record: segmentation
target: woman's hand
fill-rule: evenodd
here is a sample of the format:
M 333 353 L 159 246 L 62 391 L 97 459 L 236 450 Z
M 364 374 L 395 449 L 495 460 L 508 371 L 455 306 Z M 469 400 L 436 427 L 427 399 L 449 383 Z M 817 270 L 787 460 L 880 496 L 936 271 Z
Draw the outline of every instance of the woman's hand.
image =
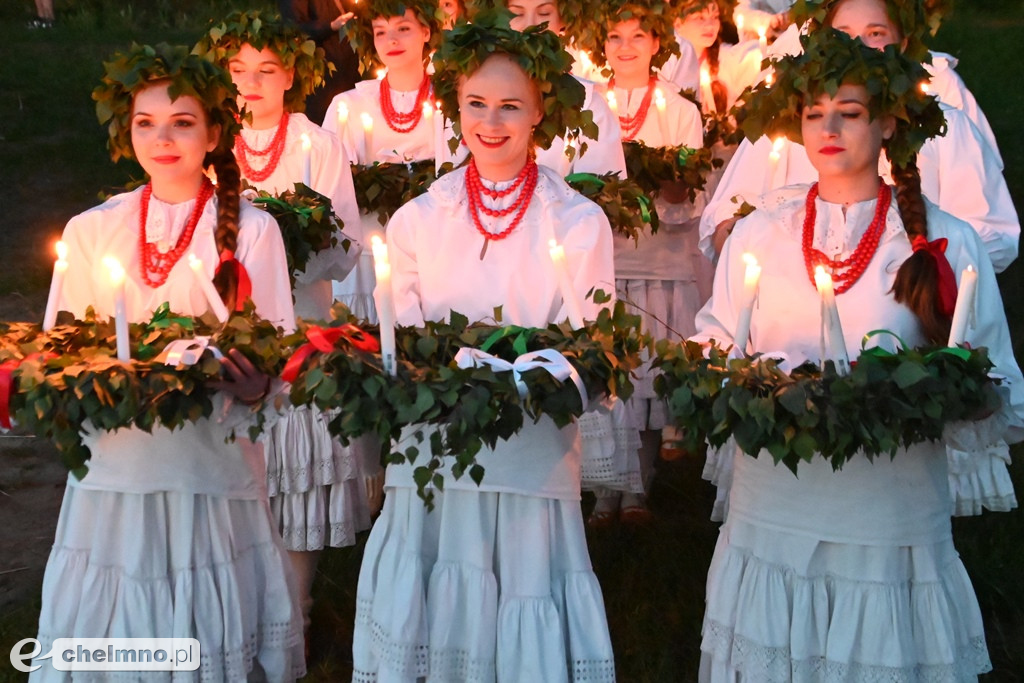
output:
M 718 224 L 712 237 L 712 244 L 715 251 L 716 255 L 720 254 L 726 240 L 731 233 L 736 223 L 740 219 L 737 217 L 733 217 Z
M 220 361 L 226 379 L 207 382 L 209 387 L 226 392 L 242 403 L 248 405 L 254 404 L 266 397 L 269 392 L 271 378 L 256 368 L 237 348 L 232 348 Z
M 687 184 L 681 180 L 678 181 L 664 181 L 660 183 L 659 197 L 668 203 L 673 204 L 681 204 L 689 201 L 688 190 Z
M 330 24 L 331 30 L 338 31 L 350 20 L 354 18 L 354 13 L 349 11 L 345 11 L 344 7 L 341 2 L 341 0 L 335 0 L 335 3 L 342 14 L 333 20 Z

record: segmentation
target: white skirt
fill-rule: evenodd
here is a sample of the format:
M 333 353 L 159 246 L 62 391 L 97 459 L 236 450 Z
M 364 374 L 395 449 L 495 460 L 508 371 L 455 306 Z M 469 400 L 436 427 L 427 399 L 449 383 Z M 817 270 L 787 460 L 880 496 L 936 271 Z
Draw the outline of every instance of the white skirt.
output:
M 361 457 L 357 451 L 361 444 L 357 441 L 346 447 L 333 438 L 327 428 L 328 417 L 315 408 L 300 406 L 290 410 L 260 437 L 266 460 L 268 495 L 273 516 L 287 549 L 293 551 L 314 551 L 326 547 L 343 547 L 356 544 L 356 533 L 370 528 L 370 516 L 361 474 Z
M 360 259 L 343 281 L 333 281 L 332 286 L 334 299 L 346 305 L 354 316 L 375 325 L 378 321 L 373 294 L 375 283 L 375 276 L 372 256 L 367 250 L 361 254 Z
M 412 488 L 389 488 L 383 512 L 369 535 L 359 577 L 353 650 L 354 682 L 432 681 L 565 682 L 609 682 L 615 679 L 614 661 L 601 590 L 588 555 L 579 501 L 538 498 L 516 494 L 459 490 L 435 491 L 435 509 L 429 513 Z
M 582 489 L 600 492 L 611 491 L 644 494 L 644 488 L 640 466 L 639 452 L 641 441 L 636 419 L 630 404 L 614 399 L 606 399 L 600 409 L 585 412 L 578 420 L 581 443 L 581 456 Z
M 707 580 L 707 605 L 702 633 L 701 681 L 707 683 L 768 682 L 821 683 L 860 681 L 959 683 L 977 680 L 977 675 L 991 669 L 984 637 L 981 614 L 971 583 L 950 539 L 928 545 L 900 546 L 871 546 L 826 542 L 729 518 L 720 535 Z
M 45 572 L 38 635 L 44 653 L 48 652 L 54 639 L 64 637 L 197 638 L 201 645 L 201 669 L 175 675 L 174 680 L 243 681 L 251 674 L 272 681 L 293 681 L 305 674 L 301 619 L 287 557 L 269 518 L 266 502 L 175 492 L 132 494 L 67 486 L 54 542 Z M 31 681 L 70 681 L 73 674 L 54 670 L 45 659 L 42 668 L 32 674 Z M 105 680 L 106 673 L 76 672 L 73 680 Z M 135 675 L 147 681 L 171 680 L 171 672 Z

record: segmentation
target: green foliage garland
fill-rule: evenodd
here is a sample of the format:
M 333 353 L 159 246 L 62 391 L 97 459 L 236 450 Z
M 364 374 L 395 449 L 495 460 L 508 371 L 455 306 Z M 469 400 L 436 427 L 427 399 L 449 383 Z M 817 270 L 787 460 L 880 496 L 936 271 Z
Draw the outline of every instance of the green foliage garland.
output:
M 664 340 L 658 342 L 655 366 L 662 369 L 654 384 L 658 395 L 667 400 L 675 424 L 683 431 L 686 448 L 697 449 L 705 438 L 712 447 L 720 447 L 732 436 L 743 451 L 754 456 L 766 449 L 775 461 L 797 473 L 798 464 L 818 456 L 826 458 L 837 471 L 860 451 L 870 459 L 920 442 L 940 440 L 946 423 L 974 419 L 998 409 L 1000 401 L 988 373 L 992 366 L 985 349 L 937 348 L 902 350 L 894 354 L 879 348 L 863 350 L 848 376 L 839 376 L 830 361 L 823 370 L 808 362 L 786 374 L 771 357 L 729 359 L 726 351 L 713 342 L 708 349 L 696 342 L 677 343 Z
M 363 213 L 376 213 L 379 223 L 384 226 L 397 209 L 414 198 L 426 192 L 430 185 L 439 177 L 452 169 L 452 165 L 446 162 L 435 174 L 435 162 L 431 159 L 405 163 L 374 162 L 371 166 L 352 165 L 352 172 L 357 204 Z
M 686 146 L 649 147 L 641 141 L 628 141 L 623 143 L 628 176 L 643 188 L 650 196 L 655 197 L 660 193 L 664 183 L 682 183 L 686 188 L 686 195 L 690 202 L 695 201 L 698 192 L 704 189 L 708 174 L 714 169 L 721 167 L 723 162 L 713 156 L 711 148 L 692 149 Z
M 945 120 L 937 100 L 921 91 L 920 86 L 929 77 L 921 64 L 908 59 L 892 44 L 881 50 L 873 49 L 839 31 L 823 28 L 801 38 L 803 53 L 796 56 L 785 56 L 771 63 L 775 71 L 775 83 L 770 86 L 762 83 L 744 95 L 745 112 L 741 126 L 745 136 L 753 141 L 764 135 L 784 135 L 793 141 L 801 142 L 801 112 L 805 102 L 822 94 L 833 96 L 843 84 L 863 85 L 870 95 L 870 113 L 872 117 L 893 116 L 896 122 L 896 131 L 883 145 L 892 164 L 905 167 L 928 139 L 945 133 Z
M 533 141 L 537 146 L 547 150 L 556 137 L 579 138 L 582 134 L 597 140 L 598 131 L 591 112 L 582 110 L 586 92 L 584 86 L 571 75 L 572 57 L 563 48 L 557 35 L 540 27 L 531 27 L 521 32 L 509 28 L 510 14 L 504 10 L 484 10 L 475 15 L 472 24 L 460 24 L 445 33 L 445 38 L 434 56 L 434 91 L 445 117 L 453 122 L 453 129 L 457 137 L 449 143 L 457 145 L 462 133 L 458 113 L 458 87 L 461 79 L 475 72 L 490 56 L 505 54 L 513 58 L 539 89 L 544 119 L 534 128 Z M 584 152 L 587 145 L 583 142 L 580 153 Z
M 637 241 L 640 235 L 647 229 L 656 234 L 660 224 L 657 212 L 644 189 L 631 175 L 623 180 L 617 172 L 598 175 L 587 173 L 573 173 L 564 179 L 575 190 L 600 206 L 604 212 L 614 232 Z
M 457 478 L 467 473 L 478 484 L 485 473 L 475 454 L 518 432 L 528 418 L 535 421 L 545 414 L 561 427 L 585 410 L 574 384 L 559 381 L 542 369 L 527 371 L 520 377 L 529 389 L 522 399 L 509 372 L 497 372 L 489 366 L 457 368 L 453 357 L 463 347 L 482 348 L 510 362 L 525 352 L 548 348 L 560 351 L 579 372 L 591 397 L 612 394 L 626 400 L 632 393 L 630 372 L 640 364 L 639 350 L 649 342 L 638 333 L 639 317 L 628 314 L 620 301 L 581 330 L 570 330 L 565 324 L 530 329 L 473 323 L 453 311 L 449 323 L 431 322 L 423 328 L 400 327 L 396 330 L 397 370 L 395 378 L 384 375 L 378 355 L 361 351 L 342 341 L 333 352 L 312 355 L 291 387 L 293 404 L 314 403 L 324 411 L 336 411 L 328 427 L 343 441 L 365 434 L 376 434 L 385 445 L 397 440 L 406 426 L 438 427 L 429 438 L 429 452 L 424 462 L 416 445 L 398 453 L 386 446 L 382 454 L 388 462 L 417 464 L 414 475 L 419 494 L 429 505 L 433 494 L 427 487 L 443 488 L 442 470 L 446 458 L 453 458 L 452 471 Z M 353 322 L 340 304 L 335 310 L 335 327 Z
M 233 315 L 224 326 L 212 326 L 204 320 L 177 316 L 161 306 L 148 324 L 130 324 L 132 362 L 120 363 L 116 357 L 113 320 L 97 319 L 90 308 L 83 320 L 42 332 L 36 324 L 14 323 L 5 325 L 0 340 L 0 363 L 10 362 L 15 365 L 9 411 L 21 428 L 54 441 L 66 466 L 80 479 L 87 470 L 88 450 L 81 444 L 80 430 L 87 421 L 97 429 L 107 431 L 131 426 L 150 432 L 157 424 L 171 429 L 211 415 L 215 391 L 207 387 L 207 382 L 221 378 L 221 365 L 208 350 L 195 365 L 172 367 L 156 358 L 170 342 L 202 335 L 211 336 L 211 343 L 223 352 L 237 347 L 263 372 L 277 376 L 283 366 L 281 340 L 276 326 L 255 317 L 250 303 L 244 313 Z M 261 418 L 255 406 L 257 420 L 253 430 L 258 432 Z
M 161 43 L 155 46 L 141 45 L 133 43 L 129 51 L 116 53 L 104 65 L 105 72 L 101 84 L 92 91 L 99 123 L 108 127 L 108 148 L 115 163 L 122 157 L 133 159 L 134 155 L 131 145 L 131 119 L 134 96 L 145 87 L 159 81 L 169 81 L 169 96 L 174 100 L 181 96 L 193 96 L 200 102 L 211 123 L 221 126 L 220 148 L 230 149 L 240 127 L 239 114 L 235 100 L 238 92 L 226 70 L 189 52 L 188 48 Z
M 252 200 L 254 204 L 270 213 L 278 224 L 284 242 L 290 277 L 294 289 L 296 272 L 304 272 L 309 259 L 318 252 L 338 245 L 338 233 L 344 225 L 334 212 L 331 200 L 302 183 L 296 183 L 293 189 L 276 195 L 260 190 Z M 345 251 L 349 250 L 351 243 L 347 238 L 340 241 Z
M 284 96 L 285 109 L 290 112 L 301 112 L 305 110 L 305 98 L 324 84 L 324 76 L 334 71 L 334 65 L 326 61 L 324 49 L 316 46 L 315 42 L 296 28 L 285 23 L 278 14 L 259 10 L 234 11 L 220 22 L 213 24 L 193 49 L 193 53 L 227 68 L 231 59 L 237 54 L 243 45 L 248 44 L 257 50 L 270 49 L 280 60 L 285 69 L 294 69 L 294 82 Z

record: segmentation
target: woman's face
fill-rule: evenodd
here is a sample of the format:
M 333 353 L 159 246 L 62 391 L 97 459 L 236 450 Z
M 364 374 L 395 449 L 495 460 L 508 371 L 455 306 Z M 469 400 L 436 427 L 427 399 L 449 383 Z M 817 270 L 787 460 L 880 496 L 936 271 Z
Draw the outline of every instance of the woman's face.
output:
M 229 60 L 228 67 L 233 81 L 239 91 L 238 104 L 240 108 L 244 106 L 253 116 L 253 127 L 265 127 L 265 124 L 276 125 L 284 109 L 284 95 L 292 87 L 294 80 L 294 69 L 286 69 L 277 54 L 268 48 L 257 50 L 250 44 L 243 44 L 236 55 Z
M 210 126 L 199 100 L 190 96 L 180 96 L 172 102 L 168 92 L 168 83 L 162 82 L 146 87 L 134 96 L 131 122 L 131 140 L 134 153 L 140 164 L 153 180 L 155 186 L 171 187 L 176 183 L 187 185 L 195 182 L 197 177 L 202 174 L 205 155 L 217 148 L 220 126 Z
M 496 56 L 490 58 L 476 71 L 460 83 L 458 99 L 462 135 L 483 177 L 494 182 L 514 178 L 525 164 L 532 141 L 533 128 L 541 122 L 542 114 L 539 93 L 525 72 L 510 57 Z
M 607 59 L 616 76 L 620 78 L 645 76 L 649 74 L 651 60 L 660 48 L 660 41 L 652 33 L 642 30 L 638 19 L 632 19 L 616 24 L 610 29 L 604 47 Z
M 514 16 L 511 21 L 511 28 L 517 31 L 522 31 L 528 27 L 541 24 L 547 22 L 549 30 L 560 34 L 564 27 L 555 0 L 508 0 L 507 8 Z
M 884 0 L 842 0 L 832 13 L 830 23 L 832 27 L 862 41 L 866 45 L 875 49 L 883 49 L 886 45 L 902 43 L 903 37 L 890 17 Z
M 374 39 L 374 46 L 378 57 L 389 70 L 400 70 L 413 67 L 423 68 L 424 58 L 424 47 L 430 39 L 430 29 L 419 22 L 412 10 L 407 10 L 403 16 L 379 17 L 371 21 Z
M 718 5 L 715 3 L 704 9 L 687 15 L 675 23 L 675 27 L 680 36 L 690 42 L 698 54 L 710 47 L 717 39 L 721 28 L 721 24 Z
M 462 9 L 458 0 L 440 0 L 439 5 L 440 9 L 444 12 L 445 16 L 444 28 L 449 29 L 453 27 L 456 21 L 461 15 Z
M 853 178 L 861 174 L 877 175 L 879 158 L 882 142 L 893 134 L 895 126 L 894 118 L 887 116 L 870 120 L 869 109 L 870 98 L 864 86 L 844 84 L 837 91 L 835 97 L 821 95 L 815 101 L 805 104 L 801 119 L 801 127 L 804 145 L 811 163 L 817 170 L 821 179 L 832 177 Z

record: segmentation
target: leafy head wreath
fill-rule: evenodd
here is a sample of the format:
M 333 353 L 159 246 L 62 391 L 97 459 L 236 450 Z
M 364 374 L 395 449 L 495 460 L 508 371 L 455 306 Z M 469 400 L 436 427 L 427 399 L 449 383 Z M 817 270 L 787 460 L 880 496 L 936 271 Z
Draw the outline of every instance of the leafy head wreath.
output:
M 435 95 L 440 102 L 443 114 L 454 123 L 454 132 L 461 137 L 458 113 L 458 87 L 461 79 L 472 74 L 489 58 L 495 55 L 506 55 L 522 68 L 539 91 L 543 118 L 533 131 L 533 143 L 546 150 L 556 137 L 577 137 L 582 134 L 597 139 L 597 129 L 591 112 L 581 110 L 586 96 L 584 86 L 570 74 L 572 58 L 562 46 L 559 37 L 546 29 L 532 26 L 521 32 L 511 29 L 509 25 L 511 14 L 504 10 L 482 10 L 475 15 L 472 24 L 460 24 L 445 33 L 445 37 L 434 57 L 435 73 L 433 79 Z
M 230 60 L 237 55 L 243 45 L 248 44 L 257 50 L 268 49 L 277 55 L 285 69 L 294 69 L 294 83 L 284 96 L 285 109 L 291 112 L 304 112 L 306 97 L 324 83 L 325 73 L 334 72 L 334 65 L 326 61 L 324 50 L 299 30 L 285 23 L 279 15 L 259 10 L 233 12 L 220 22 L 213 24 L 193 49 L 194 53 L 227 68 Z
M 376 53 L 374 45 L 374 34 L 372 22 L 379 17 L 387 18 L 404 16 L 407 11 L 412 11 L 417 21 L 430 30 L 430 38 L 425 48 L 423 58 L 425 63 L 431 50 L 435 49 L 440 41 L 442 27 L 446 16 L 436 0 L 362 0 L 353 5 L 355 17 L 346 23 L 342 29 L 359 58 L 360 69 L 364 76 L 370 76 L 383 65 Z
M 190 53 L 186 46 L 174 46 L 163 43 L 154 46 L 133 44 L 129 51 L 116 53 L 104 65 L 104 74 L 100 85 L 93 90 L 92 97 L 96 102 L 96 111 L 100 124 L 108 126 L 108 148 L 115 163 L 121 158 L 135 158 L 131 143 L 131 120 L 134 96 L 148 86 L 161 82 L 168 82 L 168 91 L 172 101 L 182 96 L 191 96 L 199 100 L 210 124 L 221 126 L 219 148 L 232 149 L 234 137 L 240 129 L 239 114 L 236 103 L 237 91 L 227 71 L 218 65 Z
M 720 17 L 723 22 L 731 22 L 733 17 L 733 13 L 738 0 L 677 0 L 676 7 L 676 13 L 679 18 L 683 19 L 689 15 L 703 11 L 717 5 Z
M 897 125 L 891 138 L 882 143 L 893 166 L 906 167 L 928 139 L 945 133 L 945 120 L 937 100 L 920 89 L 920 83 L 928 78 L 922 64 L 907 58 L 894 44 L 878 50 L 866 46 L 861 40 L 832 29 L 822 28 L 800 38 L 804 50 L 801 55 L 783 57 L 772 62 L 775 73 L 775 85 L 760 84 L 745 96 L 744 109 L 746 114 L 741 126 L 745 136 L 754 141 L 763 135 L 782 135 L 801 143 L 801 112 L 806 103 L 823 94 L 833 96 L 843 84 L 863 85 L 870 95 L 869 112 L 872 119 L 882 116 L 893 116 Z
M 658 52 L 652 57 L 651 68 L 656 69 L 662 66 L 672 54 L 679 55 L 679 48 L 673 27 L 673 10 L 669 4 L 660 0 L 606 0 L 595 7 L 596 13 L 593 23 L 597 30 L 588 32 L 577 41 L 577 45 L 591 53 L 594 63 L 603 67 L 608 63 L 604 48 L 609 32 L 617 23 L 637 19 L 641 30 L 652 34 L 659 39 L 660 45 Z
M 928 37 L 936 32 L 944 16 L 948 14 L 952 7 L 952 0 L 883 0 L 888 14 L 893 23 L 900 32 L 905 42 L 904 54 L 917 61 L 930 61 L 926 41 Z M 826 24 L 843 0 L 797 0 L 790 9 L 790 15 L 797 26 L 808 24 L 810 33 Z
M 602 9 L 602 0 L 553 0 L 563 28 L 561 34 L 568 43 L 582 46 L 593 44 L 597 39 L 600 30 L 594 19 Z M 466 0 L 466 12 L 468 21 L 475 22 L 478 14 L 482 12 L 508 11 L 508 3 L 512 0 Z

